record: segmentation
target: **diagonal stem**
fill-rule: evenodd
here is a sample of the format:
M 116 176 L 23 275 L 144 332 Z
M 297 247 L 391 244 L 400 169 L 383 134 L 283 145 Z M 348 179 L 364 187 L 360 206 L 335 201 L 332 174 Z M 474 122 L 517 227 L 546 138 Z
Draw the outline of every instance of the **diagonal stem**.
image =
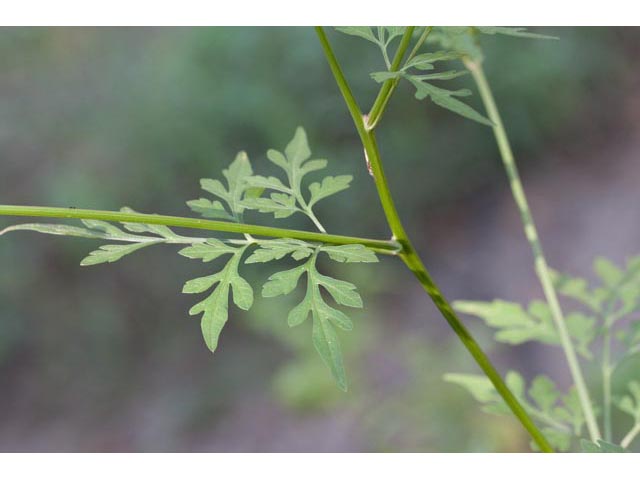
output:
M 382 85 L 371 109 L 369 114 L 369 118 L 367 122 L 367 128 L 371 129 L 375 127 L 381 116 L 385 107 L 397 84 L 397 79 L 387 79 Z M 406 28 L 392 62 L 388 68 L 390 72 L 397 72 L 400 68 L 401 63 L 408 48 L 415 28 L 413 25 Z
M 389 79 L 384 82 L 376 98 L 368 116 L 366 123 L 367 129 L 374 129 L 379 122 L 389 101 L 400 81 L 400 77 Z M 417 53 L 428 37 L 434 27 L 427 26 L 409 54 L 405 63 L 409 62 Z M 394 72 L 400 70 L 400 64 L 408 46 L 408 43 L 401 42 L 395 55 L 394 60 L 389 71 Z M 406 35 L 409 30 L 412 34 L 415 27 L 407 27 Z
M 481 63 L 467 58 L 463 61 L 471 73 L 478 87 L 481 97 L 489 118 L 494 124 L 493 129 L 502 159 L 510 184 L 513 196 L 520 213 L 525 234 L 533 253 L 535 265 L 535 269 L 551 311 L 560 340 L 578 395 L 585 418 L 590 437 L 594 442 L 601 437 L 598 425 L 596 421 L 593 407 L 580 365 L 553 285 L 547 264 L 523 187 L 505 129 L 503 124 L 489 85 L 484 74 Z
M 405 264 L 414 274 L 445 319 L 494 386 L 505 402 L 543 452 L 553 452 L 552 448 L 523 407 L 507 386 L 485 353 L 458 317 L 426 269 L 404 229 L 389 189 L 378 149 L 374 132 L 365 128 L 363 117 L 335 56 L 322 27 L 316 27 L 316 31 L 330 67 L 359 134 L 372 169 L 379 197 L 394 238 L 402 245 L 403 249 L 400 255 Z
M 239 223 L 174 216 L 84 209 L 30 206 L 0 205 L 0 216 L 13 216 L 88 219 L 121 222 L 163 225 L 176 227 L 263 236 L 304 240 L 337 245 L 361 244 L 379 253 L 394 255 L 398 254 L 401 247 L 397 242 L 322 233 L 287 229 Z

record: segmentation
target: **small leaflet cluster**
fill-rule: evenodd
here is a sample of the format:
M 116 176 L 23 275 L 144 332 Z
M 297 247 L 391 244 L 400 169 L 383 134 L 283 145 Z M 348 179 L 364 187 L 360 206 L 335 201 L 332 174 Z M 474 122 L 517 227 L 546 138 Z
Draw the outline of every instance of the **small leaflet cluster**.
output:
M 621 352 L 610 361 L 611 375 L 615 375 L 618 367 L 640 351 L 640 321 L 637 316 L 640 309 L 640 255 L 628 260 L 624 269 L 604 258 L 594 260 L 593 270 L 600 283 L 592 287 L 586 279 L 552 271 L 552 280 L 558 293 L 568 299 L 571 304 L 583 307 L 568 314 L 566 320 L 570 335 L 583 361 L 599 363 L 601 352 L 594 352 L 594 340 L 610 339 L 614 351 Z M 573 448 L 583 434 L 584 420 L 574 385 L 564 395 L 550 379 L 543 375 L 535 376 L 527 390 L 523 376 L 511 370 L 506 377 L 506 382 L 557 450 L 566 451 Z M 491 302 L 458 301 L 453 304 L 457 311 L 479 317 L 490 327 L 496 330 L 495 339 L 500 342 L 515 345 L 533 341 L 551 345 L 560 345 L 547 302 L 535 300 L 526 309 L 518 303 L 495 300 Z M 508 408 L 487 378 L 481 375 L 447 374 L 444 379 L 463 387 L 491 413 L 508 413 Z M 630 377 L 613 394 L 612 404 L 632 421 L 631 431 L 640 429 L 640 381 Z M 621 447 L 605 441 L 597 443 L 582 440 L 579 445 L 586 451 L 622 451 Z
M 378 262 L 373 251 L 360 244 L 332 246 L 291 239 L 256 239 L 248 235 L 243 238 L 224 239 L 185 237 L 165 226 L 122 222 L 122 228 L 106 221 L 85 220 L 83 227 L 55 224 L 30 223 L 8 227 L 1 234 L 11 231 L 26 230 L 49 234 L 101 239 L 110 242 L 93 251 L 81 261 L 81 265 L 93 265 L 116 261 L 129 254 L 151 245 L 168 244 L 187 245 L 178 252 L 182 256 L 207 262 L 224 258 L 224 264 L 216 273 L 186 281 L 182 293 L 207 295 L 190 309 L 190 315 L 201 315 L 201 328 L 206 345 L 212 352 L 216 350 L 222 330 L 229 317 L 229 296 L 238 308 L 249 311 L 254 301 L 254 288 L 240 274 L 243 265 L 281 261 L 287 258 L 300 263 L 293 268 L 279 271 L 270 276 L 262 288 L 262 297 L 269 298 L 293 293 L 303 277 L 306 284 L 304 297 L 288 314 L 288 324 L 293 327 L 301 324 L 311 316 L 313 344 L 341 389 L 347 390 L 347 381 L 336 328 L 343 330 L 352 330 L 352 321 L 339 307 L 362 308 L 363 302 L 354 284 L 320 273 L 317 260 L 321 255 L 340 263 Z M 305 131 L 299 126 L 283 152 L 272 150 L 267 151 L 267 158 L 284 172 L 284 178 L 255 175 L 246 153 L 240 152 L 228 168 L 223 170 L 224 182 L 216 179 L 202 179 L 200 185 L 212 198 L 204 197 L 186 202 L 193 211 L 207 218 L 241 222 L 247 209 L 272 214 L 277 218 L 285 218 L 297 213 L 307 216 L 321 232 L 325 231 L 313 209 L 319 201 L 348 188 L 352 179 L 350 175 L 327 176 L 304 187 L 307 175 L 325 168 L 328 160 L 312 158 Z M 134 212 L 125 206 L 122 212 Z
M 436 64 L 469 58 L 478 60 L 482 57 L 478 42 L 478 35 L 502 35 L 538 39 L 552 39 L 553 37 L 527 32 L 525 28 L 519 27 L 422 27 L 416 31 L 418 36 L 423 32 L 428 34 L 426 44 L 435 44 L 444 50 L 422 53 L 414 52 L 397 71 L 391 71 L 388 49 L 392 41 L 402 36 L 406 27 L 384 27 L 352 26 L 348 27 L 335 27 L 339 32 L 359 37 L 377 45 L 381 50 L 387 70 L 370 73 L 373 80 L 380 83 L 390 80 L 400 81 L 402 79 L 409 81 L 415 89 L 415 97 L 419 100 L 429 99 L 435 104 L 461 116 L 485 125 L 492 126 L 492 122 L 461 99 L 472 95 L 471 90 L 465 88 L 447 89 L 432 83 L 448 81 L 466 75 L 468 71 L 452 69 L 436 72 Z

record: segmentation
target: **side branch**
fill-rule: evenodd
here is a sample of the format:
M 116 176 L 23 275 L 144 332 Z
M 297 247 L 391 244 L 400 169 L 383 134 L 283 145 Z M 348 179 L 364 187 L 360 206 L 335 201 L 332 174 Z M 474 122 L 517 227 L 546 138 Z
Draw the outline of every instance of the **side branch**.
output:
M 192 229 L 244 234 L 278 238 L 286 238 L 310 241 L 336 245 L 360 244 L 382 254 L 396 255 L 402 250 L 399 242 L 322 233 L 230 222 L 164 215 L 123 212 L 83 209 L 32 206 L 0 205 L 0 216 L 43 217 L 94 220 L 162 225 Z

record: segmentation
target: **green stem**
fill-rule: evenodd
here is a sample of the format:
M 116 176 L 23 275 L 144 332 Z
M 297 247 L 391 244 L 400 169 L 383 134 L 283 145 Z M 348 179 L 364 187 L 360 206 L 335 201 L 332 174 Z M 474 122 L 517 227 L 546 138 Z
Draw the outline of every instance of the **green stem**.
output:
M 381 116 L 388 101 L 397 85 L 397 79 L 390 79 L 385 81 L 380 89 L 378 94 L 370 111 L 367 122 L 367 129 L 373 129 L 381 117 Z M 411 26 L 406 28 L 392 62 L 388 68 L 390 72 L 395 72 L 399 70 L 404 56 L 409 46 L 415 27 Z
M 402 225 L 389 189 L 378 149 L 374 132 L 365 128 L 363 117 L 335 56 L 322 27 L 315 28 L 332 72 L 357 129 L 371 166 L 380 200 L 389 226 L 392 230 L 393 236 L 403 247 L 401 257 L 408 268 L 412 271 L 443 316 L 509 407 L 543 452 L 553 452 L 553 449 L 519 402 L 506 385 L 489 359 L 458 317 L 433 280 L 420 259 Z
M 612 375 L 611 354 L 611 334 L 610 327 L 605 326 L 605 331 L 603 335 L 602 371 L 603 393 L 603 414 L 604 436 L 604 440 L 610 442 L 612 438 L 612 424 L 611 420 L 612 398 L 612 390 L 611 379 Z
M 183 217 L 149 214 L 96 210 L 31 206 L 0 205 L 0 216 L 13 216 L 88 219 L 118 222 L 125 222 L 162 225 L 186 228 L 272 237 L 296 239 L 337 245 L 360 244 L 372 249 L 379 253 L 394 255 L 398 254 L 401 247 L 398 242 L 321 233 L 229 222 Z
M 640 434 L 640 422 L 635 424 L 633 428 L 628 432 L 622 440 L 620 444 L 622 448 L 628 448 L 637 435 Z
M 463 62 L 471 73 L 478 87 L 481 97 L 489 118 L 494 124 L 493 129 L 501 156 L 510 184 L 513 196 L 519 210 L 526 237 L 534 254 L 535 269 L 551 311 L 560 340 L 578 395 L 585 418 L 590 437 L 594 442 L 601 437 L 591 401 L 579 362 L 576 355 L 551 278 L 547 264 L 523 187 L 505 129 L 500 116 L 492 93 L 480 63 L 467 58 Z

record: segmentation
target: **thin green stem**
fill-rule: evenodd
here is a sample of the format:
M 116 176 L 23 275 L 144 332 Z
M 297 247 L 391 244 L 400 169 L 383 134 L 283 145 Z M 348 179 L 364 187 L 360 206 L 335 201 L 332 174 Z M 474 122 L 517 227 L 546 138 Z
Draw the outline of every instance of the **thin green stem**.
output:
M 378 193 L 388 224 L 392 231 L 393 237 L 403 246 L 401 257 L 405 264 L 414 274 L 443 316 L 509 407 L 543 452 L 553 452 L 552 448 L 523 407 L 509 389 L 482 349 L 458 317 L 427 271 L 406 233 L 398 214 L 388 186 L 378 148 L 374 131 L 365 128 L 363 117 L 335 56 L 322 27 L 316 27 L 316 31 L 328 62 L 359 134 L 373 173 Z
M 371 109 L 368 117 L 367 128 L 372 129 L 377 124 L 390 97 L 398 82 L 394 79 L 388 79 L 382 85 Z M 390 72 L 397 72 L 400 68 L 402 61 L 411 41 L 412 36 L 415 29 L 414 25 L 406 28 L 397 50 L 391 63 L 388 67 Z
M 329 234 L 230 222 L 173 216 L 97 210 L 32 206 L 0 205 L 0 216 L 45 217 L 54 218 L 85 219 L 162 225 L 185 228 L 262 236 L 303 240 L 337 245 L 360 244 L 372 249 L 378 253 L 394 255 L 398 254 L 401 247 L 398 242 Z
M 594 410 L 578 359 L 553 285 L 547 264 L 523 187 L 507 135 L 489 85 L 487 81 L 480 63 L 467 58 L 464 61 L 467 68 L 471 73 L 477 85 L 488 116 L 494 125 L 493 129 L 501 156 L 510 184 L 513 196 L 520 213 L 525 234 L 533 253 L 536 273 L 542 286 L 546 298 L 549 305 L 560 340 L 578 395 L 585 418 L 590 437 L 594 441 L 601 438 L 599 428 L 595 418 Z
M 612 400 L 612 388 L 611 379 L 612 375 L 611 354 L 611 332 L 609 327 L 605 325 L 605 331 L 603 335 L 602 369 L 603 409 L 604 440 L 610 442 L 612 438 L 612 424 L 611 420 Z
M 635 438 L 637 436 L 640 434 L 640 422 L 639 422 L 634 425 L 634 426 L 625 436 L 620 443 L 621 447 L 626 448 L 628 448 L 632 442 Z

